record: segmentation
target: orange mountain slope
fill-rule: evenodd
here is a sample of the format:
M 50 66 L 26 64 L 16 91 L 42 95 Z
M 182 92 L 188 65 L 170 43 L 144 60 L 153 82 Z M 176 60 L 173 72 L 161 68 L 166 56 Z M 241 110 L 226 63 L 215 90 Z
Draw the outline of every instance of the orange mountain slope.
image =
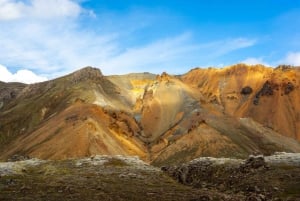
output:
M 88 67 L 58 79 L 31 85 L 1 83 L 0 98 L 0 159 L 4 160 L 16 154 L 26 155 L 46 159 L 53 159 L 76 158 L 100 154 L 109 155 L 138 155 L 144 160 L 159 165 L 186 161 L 201 156 L 222 156 L 243 158 L 249 154 L 256 152 L 268 154 L 278 151 L 300 152 L 299 135 L 297 128 L 299 127 L 299 69 L 273 69 L 260 66 L 249 67 L 244 65 L 238 65 L 225 69 L 195 69 L 182 76 L 172 76 L 165 73 L 161 75 L 155 75 L 148 73 L 140 73 L 116 76 L 103 76 L 99 69 Z M 14 91 L 14 95 L 7 98 L 10 91 Z
M 221 107 L 222 111 L 227 114 L 240 118 L 241 117 L 251 118 L 265 126 L 270 128 L 283 135 L 296 139 L 300 142 L 300 68 L 292 68 L 288 66 L 282 66 L 274 69 L 265 67 L 260 65 L 254 66 L 249 66 L 240 64 L 228 68 L 220 69 L 194 69 L 181 77 L 183 82 L 198 89 L 210 102 Z

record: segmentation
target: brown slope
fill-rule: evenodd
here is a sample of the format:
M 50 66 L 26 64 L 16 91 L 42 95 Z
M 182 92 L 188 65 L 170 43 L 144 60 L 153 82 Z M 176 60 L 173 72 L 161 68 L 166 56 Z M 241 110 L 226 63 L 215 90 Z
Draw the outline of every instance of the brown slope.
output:
M 300 80 L 300 69 L 285 66 L 274 69 L 265 67 L 260 65 L 254 66 L 249 66 L 241 64 L 223 69 L 195 69 L 182 76 L 182 81 L 196 88 L 204 94 L 208 98 L 211 103 L 221 106 L 223 111 L 227 114 L 239 117 L 249 117 L 281 134 L 295 139 L 300 140 L 300 92 L 299 88 Z M 241 94 L 242 89 L 248 86 L 254 91 L 249 94 Z
M 185 162 L 197 157 L 202 156 L 229 157 L 244 158 L 251 154 L 259 153 L 267 155 L 271 154 L 277 151 L 294 152 L 300 152 L 300 144 L 295 140 L 281 135 L 251 119 L 239 119 L 222 114 L 212 113 L 203 105 L 200 114 L 202 120 L 197 123 L 187 117 L 186 122 L 194 122 L 189 128 L 187 132 L 180 135 L 173 135 L 172 139 L 169 135 L 167 139 L 171 139 L 173 140 L 167 141 L 167 145 L 162 147 L 162 142 L 155 145 L 152 149 L 155 156 L 153 159 L 153 163 L 157 165 L 163 165 L 172 163 Z M 158 151 L 155 149 L 160 148 Z
M 144 159 L 145 159 L 145 152 L 137 139 L 129 136 L 131 134 L 123 127 L 123 133 L 117 133 L 113 124 L 119 122 L 111 117 L 109 113 L 103 109 L 93 104 L 85 104 L 81 102 L 77 102 L 49 120 L 41 124 L 38 129 L 28 135 L 23 135 L 19 137 L 12 143 L 6 147 L 8 151 L 3 154 L 1 158 L 6 158 L 14 154 L 27 155 L 40 158 L 49 159 L 55 159 L 76 158 L 100 154 L 101 155 L 137 155 Z M 135 123 L 130 121 L 129 125 Z
M 122 106 L 122 100 L 118 99 L 118 88 L 105 78 L 98 69 L 88 67 L 81 70 L 60 78 L 46 82 L 28 85 L 22 89 L 16 98 L 11 100 L 1 109 L 0 118 L 1 125 L 0 134 L 0 142 L 1 148 L 5 149 L 5 145 L 9 143 L 20 135 L 28 135 L 34 131 L 43 123 L 47 123 L 47 121 L 78 101 L 89 103 L 97 102 L 97 97 L 95 96 L 95 92 L 102 93 L 101 99 L 107 102 L 111 99 L 115 101 L 102 107 L 112 107 L 113 103 L 118 103 Z

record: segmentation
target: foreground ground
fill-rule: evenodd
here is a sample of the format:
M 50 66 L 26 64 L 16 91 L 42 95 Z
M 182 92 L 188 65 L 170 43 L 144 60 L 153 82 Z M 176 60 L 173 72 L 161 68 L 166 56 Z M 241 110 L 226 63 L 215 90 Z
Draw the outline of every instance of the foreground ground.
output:
M 113 156 L 97 156 L 89 158 L 58 161 L 47 161 L 35 159 L 13 162 L 0 163 L 0 200 L 195 200 L 300 200 L 300 154 L 279 154 L 272 157 L 253 157 L 245 161 L 240 160 L 205 158 L 201 158 L 182 165 L 157 168 L 146 164 L 137 158 L 133 157 Z

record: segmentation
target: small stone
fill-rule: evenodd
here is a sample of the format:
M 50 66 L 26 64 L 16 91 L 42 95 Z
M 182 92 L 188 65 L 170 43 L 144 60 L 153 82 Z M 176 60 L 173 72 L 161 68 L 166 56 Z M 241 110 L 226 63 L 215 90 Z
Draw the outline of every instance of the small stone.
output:
M 169 168 L 167 166 L 163 166 L 162 165 L 161 170 L 165 172 L 168 171 Z
M 261 200 L 266 200 L 266 197 L 262 194 L 260 194 L 258 195 Z
M 265 164 L 264 168 L 267 170 L 271 169 L 270 168 L 270 165 L 269 164 Z
M 24 191 L 32 189 L 31 188 L 24 185 L 20 188 L 20 191 Z
M 256 186 L 254 187 L 255 191 L 256 192 L 260 192 L 261 190 Z

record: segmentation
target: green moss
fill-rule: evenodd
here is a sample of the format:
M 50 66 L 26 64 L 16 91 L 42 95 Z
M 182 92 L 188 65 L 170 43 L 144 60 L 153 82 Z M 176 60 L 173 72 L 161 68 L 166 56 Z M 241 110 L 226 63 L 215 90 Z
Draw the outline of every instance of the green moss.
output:
M 119 167 L 128 166 L 128 164 L 124 161 L 120 159 L 116 158 L 110 158 L 106 163 L 105 161 L 104 166 L 112 166 Z
M 295 197 L 299 198 L 300 194 L 299 196 L 300 192 L 300 181 L 297 182 L 288 184 L 285 188 L 284 193 L 283 191 L 282 197 L 285 198 Z
M 193 148 L 185 149 L 184 149 L 179 152 L 177 152 L 173 155 L 164 160 L 154 160 L 152 163 L 152 165 L 157 166 L 169 165 L 174 164 L 178 164 L 183 162 L 187 162 L 188 160 L 193 158 L 194 154 L 197 152 L 198 148 L 196 147 L 191 147 Z

